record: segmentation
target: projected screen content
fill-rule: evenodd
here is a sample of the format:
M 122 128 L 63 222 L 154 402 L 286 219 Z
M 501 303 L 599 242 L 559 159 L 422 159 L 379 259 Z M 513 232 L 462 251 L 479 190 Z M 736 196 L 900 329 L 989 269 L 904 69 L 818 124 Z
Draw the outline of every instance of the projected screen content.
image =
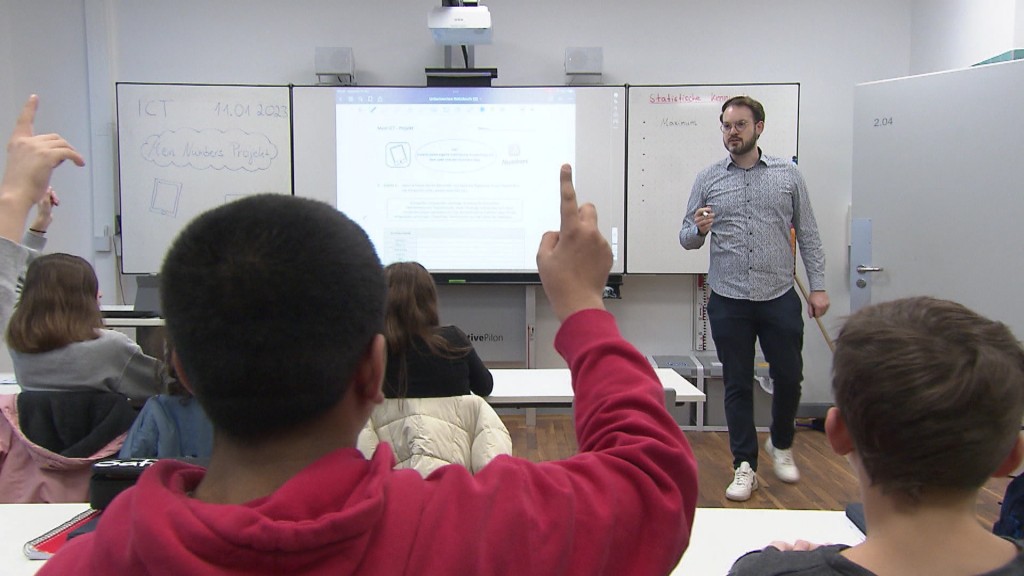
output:
M 312 88 L 296 89 L 294 106 L 296 194 L 329 201 L 366 229 L 383 263 L 415 260 L 434 273 L 536 273 L 535 255 L 542 233 L 559 228 L 558 170 L 563 163 L 572 164 L 580 202 L 593 202 L 599 210 L 599 223 L 616 256 L 613 272 L 623 273 L 620 241 L 623 231 L 625 152 L 625 90 L 621 87 L 446 88 L 374 87 Z M 307 143 L 311 157 L 303 155 Z

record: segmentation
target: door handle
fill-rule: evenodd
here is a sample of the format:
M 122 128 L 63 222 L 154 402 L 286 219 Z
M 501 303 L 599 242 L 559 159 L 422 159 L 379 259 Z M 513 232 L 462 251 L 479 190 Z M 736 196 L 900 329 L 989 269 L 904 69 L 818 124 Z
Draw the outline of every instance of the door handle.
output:
M 855 268 L 857 273 L 862 274 L 870 272 L 879 272 L 885 269 L 882 267 L 876 267 L 863 265 L 859 265 Z

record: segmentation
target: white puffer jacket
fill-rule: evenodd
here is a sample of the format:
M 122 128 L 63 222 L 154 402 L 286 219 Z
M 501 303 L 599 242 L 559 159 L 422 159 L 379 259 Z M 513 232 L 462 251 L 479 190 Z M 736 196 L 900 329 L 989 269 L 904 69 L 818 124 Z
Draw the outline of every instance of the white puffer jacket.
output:
M 425 477 L 434 470 L 448 464 L 461 464 L 474 473 L 481 469 L 492 459 L 501 454 L 511 454 L 512 448 L 509 432 L 494 410 L 482 397 L 471 395 L 453 397 L 427 398 L 387 399 L 375 409 L 370 419 L 359 435 L 357 447 L 367 458 L 371 457 L 380 442 L 390 443 L 397 461 L 396 468 L 413 468 Z

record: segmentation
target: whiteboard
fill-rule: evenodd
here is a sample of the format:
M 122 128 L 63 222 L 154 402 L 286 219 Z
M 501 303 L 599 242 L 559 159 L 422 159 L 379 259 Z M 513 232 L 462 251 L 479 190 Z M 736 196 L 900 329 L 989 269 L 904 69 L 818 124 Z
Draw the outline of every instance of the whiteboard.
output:
M 1014 103 L 1024 90 L 1024 61 L 1015 61 L 857 85 L 854 103 L 852 217 L 870 224 L 870 237 L 853 236 L 851 254 L 866 253 L 865 260 L 851 258 L 851 269 L 860 264 L 883 268 L 878 272 L 860 274 L 851 270 L 851 300 L 859 300 L 866 289 L 869 302 L 880 302 L 916 295 L 928 295 L 958 301 L 979 313 L 1008 325 L 1019 338 L 1024 337 L 1024 302 L 1021 298 L 1020 246 L 1024 239 L 1024 188 L 1020 176 L 1020 140 L 1024 130 L 1024 108 Z
M 748 95 L 762 103 L 765 109 L 765 129 L 758 143 L 765 154 L 786 158 L 796 157 L 798 153 L 799 83 L 782 84 L 629 86 L 627 137 L 627 161 L 626 272 L 643 274 L 664 273 L 707 273 L 709 261 L 709 248 L 686 251 L 679 245 L 678 235 L 694 179 L 699 171 L 726 156 L 719 125 L 722 104 L 731 96 Z
M 179 231 L 194 217 L 207 210 L 243 196 L 265 192 L 292 194 L 290 92 L 287 86 L 182 85 L 118 83 L 116 87 L 120 203 L 123 273 L 153 274 L 158 272 L 166 251 Z

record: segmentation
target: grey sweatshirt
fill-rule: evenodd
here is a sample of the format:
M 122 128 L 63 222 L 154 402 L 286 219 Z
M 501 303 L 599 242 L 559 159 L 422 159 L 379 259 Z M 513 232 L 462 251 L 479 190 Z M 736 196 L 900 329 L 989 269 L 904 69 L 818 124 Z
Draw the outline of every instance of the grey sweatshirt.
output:
M 117 331 L 101 329 L 99 338 L 74 343 L 52 351 L 40 353 L 23 353 L 10 350 L 17 381 L 24 391 L 57 391 L 86 390 L 111 391 L 121 393 L 140 405 L 149 397 L 163 391 L 165 387 L 160 375 L 161 361 L 144 354 L 139 346 L 125 335 Z
M 0 238 L 0 328 L 5 332 L 17 298 L 17 288 L 18 276 L 25 267 L 30 254 L 29 250 L 22 246 L 5 238 Z

